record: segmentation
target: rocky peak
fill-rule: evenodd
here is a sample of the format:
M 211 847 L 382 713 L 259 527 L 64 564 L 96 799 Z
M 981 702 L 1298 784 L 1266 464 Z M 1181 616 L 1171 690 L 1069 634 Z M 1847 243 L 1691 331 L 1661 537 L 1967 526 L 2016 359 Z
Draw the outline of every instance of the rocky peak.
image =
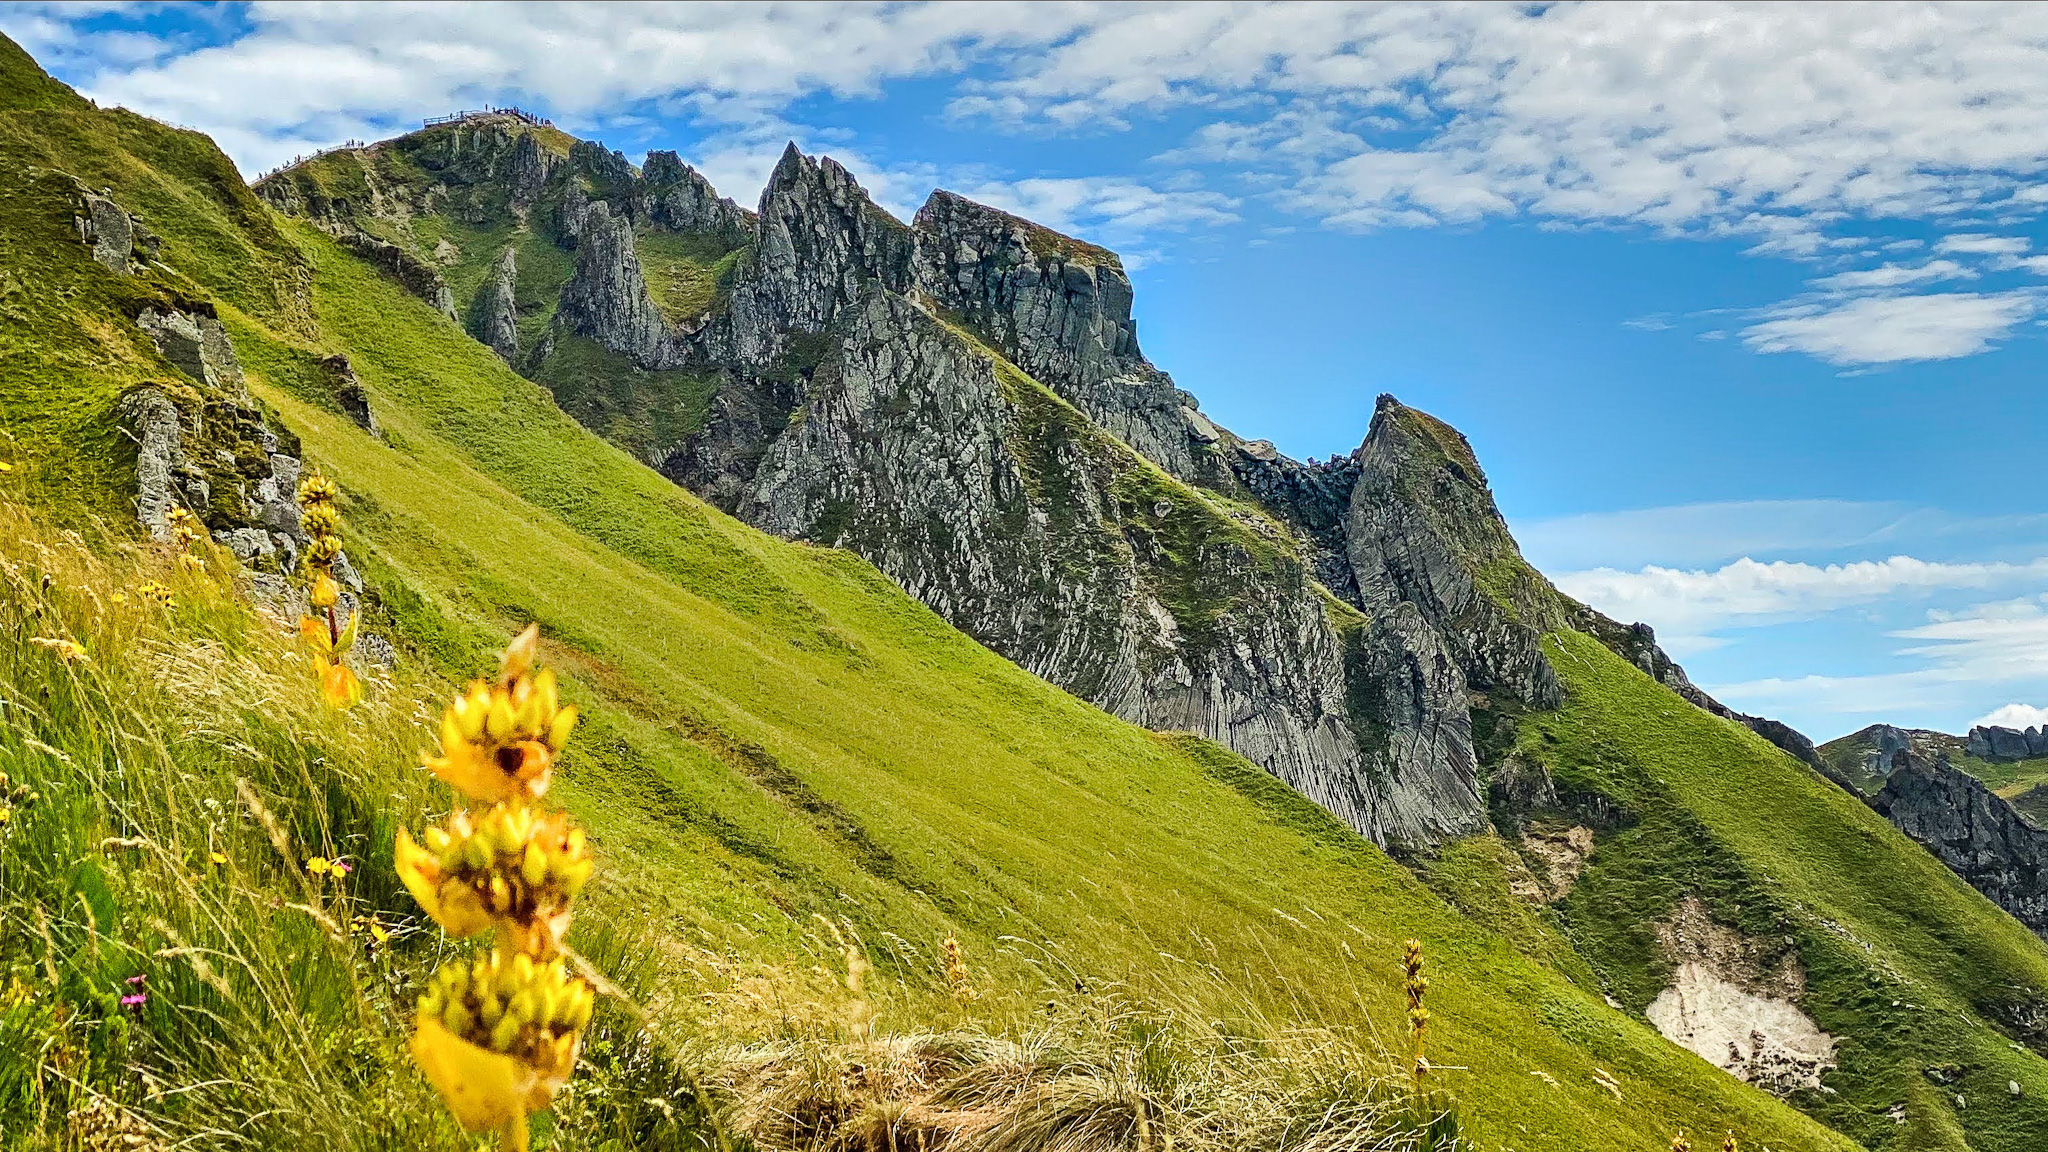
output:
M 601 200 L 590 204 L 582 216 L 575 272 L 562 291 L 556 320 L 574 333 L 594 339 L 608 349 L 627 355 L 645 367 L 667 367 L 679 359 L 661 314 L 645 282 L 634 245 L 632 223 Z
M 671 150 L 648 152 L 642 170 L 643 190 L 637 199 L 643 216 L 676 231 L 714 236 L 735 247 L 753 238 L 753 216 L 729 198 L 719 196 L 708 180 Z
M 808 158 L 791 143 L 785 150 L 761 196 L 757 218 L 753 273 L 736 292 L 735 314 L 751 325 L 768 324 L 783 332 L 823 333 L 841 310 L 858 299 L 863 285 L 874 280 L 898 292 L 908 287 L 913 243 L 910 230 L 875 204 L 850 173 L 830 157 Z
M 1556 675 L 1540 648 L 1540 634 L 1566 624 L 1553 588 L 1521 558 L 1465 437 L 1448 425 L 1382 394 L 1359 458 L 1359 476 L 1350 498 L 1346 536 L 1361 605 L 1371 614 L 1397 602 L 1411 602 L 1443 633 L 1475 689 L 1504 692 L 1529 707 L 1553 707 L 1563 699 Z
M 2048 833 L 2030 824 L 2007 802 L 1974 777 L 1953 767 L 1944 754 L 1931 763 L 1904 746 L 1892 753 L 1890 777 L 1871 804 L 1904 833 L 1927 848 L 1966 881 L 2039 935 L 2048 938 Z
M 946 191 L 934 192 L 915 217 L 917 287 L 940 307 L 958 316 L 1021 368 L 1088 413 L 1099 424 L 1178 476 L 1194 477 L 1195 402 L 1141 356 L 1131 312 L 1134 291 L 1115 253 Z

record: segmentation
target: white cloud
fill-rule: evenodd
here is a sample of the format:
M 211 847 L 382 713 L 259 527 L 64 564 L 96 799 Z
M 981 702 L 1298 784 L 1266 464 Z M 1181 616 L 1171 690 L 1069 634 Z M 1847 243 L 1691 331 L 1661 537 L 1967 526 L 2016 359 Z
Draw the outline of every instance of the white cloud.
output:
M 1682 570 L 1651 565 L 1634 572 L 1605 568 L 1569 573 L 1555 579 L 1560 589 L 1620 620 L 1641 620 L 1678 635 L 1705 636 L 1720 628 L 1810 618 L 1851 606 L 1948 589 L 1993 587 L 2048 576 L 2048 557 L 2025 563 L 1935 563 L 1903 555 L 1887 559 L 1821 566 L 1782 561 L 1765 564 L 1745 557 L 1715 570 Z M 1899 635 L 1938 642 L 1976 637 L 1974 630 L 1986 627 L 1984 621 L 1945 620 Z
M 2037 599 L 1985 603 L 1956 613 L 1930 612 L 1928 624 L 1887 634 L 1916 642 L 1900 649 L 1894 655 L 1916 660 L 1921 665 L 1906 671 L 1854 676 L 1811 675 L 1708 686 L 1707 690 L 1735 707 L 1772 714 L 1786 713 L 1886 719 L 1893 723 L 1918 724 L 1914 717 L 1937 712 L 1970 715 L 1990 689 L 2038 691 L 2048 682 L 2048 617 Z M 1973 722 L 1987 724 L 2048 715 L 2048 711 L 2011 703 Z
M 2003 256 L 2016 256 L 2029 250 L 2030 242 L 2024 237 L 2010 237 L 1976 233 L 1960 233 L 1943 237 L 1935 246 L 1936 251 L 1961 254 Z
M 1772 318 L 1743 330 L 1745 343 L 1763 353 L 1804 352 L 1839 366 L 1958 358 L 1983 352 L 2035 313 L 2034 296 L 2024 292 L 1986 293 L 1954 293 L 1858 298 L 1839 304 L 1800 302 L 1781 306 Z
M 1114 238 L 1136 236 L 1157 228 L 1178 229 L 1197 225 L 1229 223 L 1237 219 L 1234 199 L 1201 189 L 1164 190 L 1126 179 L 1092 178 L 1033 178 L 1011 181 L 987 181 L 963 190 L 964 195 L 1060 231 L 1084 235 L 1102 232 Z
M 1876 268 L 1846 271 L 1815 280 L 1812 285 L 1819 290 L 1829 292 L 1855 292 L 1893 288 L 1926 282 L 1950 279 L 1974 279 L 1977 273 L 1952 260 L 1938 259 L 1918 265 L 1884 264 Z
M 1557 517 L 1513 526 L 1524 554 L 1542 571 L 1571 571 L 1595 567 L 1628 568 L 1654 563 L 1676 566 L 1713 566 L 1739 557 L 1791 553 L 1807 555 L 1901 540 L 1908 533 L 1929 533 L 1956 521 L 1947 514 L 1895 503 L 1822 499 L 1712 502 Z
M 2014 702 L 1995 709 L 1971 721 L 1971 727 L 1981 726 L 2020 729 L 2048 725 L 2048 708 Z

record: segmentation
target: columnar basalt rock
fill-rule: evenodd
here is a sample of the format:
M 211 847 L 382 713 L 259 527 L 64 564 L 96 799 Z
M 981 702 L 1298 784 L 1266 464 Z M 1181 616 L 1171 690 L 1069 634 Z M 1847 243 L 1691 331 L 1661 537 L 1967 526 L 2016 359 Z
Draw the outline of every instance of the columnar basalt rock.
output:
M 1565 626 L 1553 589 L 1523 561 L 1495 506 L 1483 475 L 1464 437 L 1442 423 L 1382 395 L 1359 460 L 1359 478 L 1352 492 L 1345 532 L 1361 607 L 1375 614 L 1398 602 L 1413 603 L 1441 633 L 1475 689 L 1505 692 L 1529 707 L 1550 708 L 1562 701 L 1560 684 L 1540 646 L 1540 633 Z
M 940 307 L 958 315 L 1018 366 L 1080 408 L 1103 427 L 1178 477 L 1197 479 L 1196 445 L 1215 442 L 1218 432 L 1197 412 L 1194 400 L 1140 354 L 1132 311 L 1133 291 L 1119 258 L 1113 253 L 946 191 L 935 192 L 914 218 L 916 286 Z

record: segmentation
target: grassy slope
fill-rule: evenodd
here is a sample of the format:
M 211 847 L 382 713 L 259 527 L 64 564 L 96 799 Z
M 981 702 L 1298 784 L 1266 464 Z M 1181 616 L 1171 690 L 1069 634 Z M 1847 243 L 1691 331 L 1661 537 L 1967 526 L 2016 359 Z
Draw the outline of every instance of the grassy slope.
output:
M 576 427 L 542 393 L 425 307 L 307 228 L 282 238 L 267 213 L 237 223 L 245 190 L 195 188 L 189 164 L 149 173 L 108 136 L 120 127 L 154 148 L 178 133 L 76 108 L 61 114 L 85 148 L 49 147 L 45 154 L 149 213 L 173 261 L 216 290 L 256 385 L 339 478 L 386 611 L 439 660 L 466 673 L 516 619 L 542 619 L 593 714 L 565 792 L 598 832 L 610 863 L 593 918 L 646 922 L 670 942 L 671 979 L 687 992 L 729 981 L 735 965 L 803 966 L 809 915 L 845 914 L 877 942 L 889 931 L 926 950 L 949 927 L 995 966 L 993 1013 L 1021 1012 L 1034 985 L 1022 962 L 1001 960 L 1000 936 L 1056 945 L 1079 970 L 1124 978 L 1160 998 L 1211 998 L 1214 1009 L 1352 1024 L 1399 1020 L 1391 957 L 1400 936 L 1424 936 L 1433 957 L 1437 1057 L 1488 1148 L 1657 1148 L 1670 1127 L 1737 1130 L 1782 1149 L 1843 1146 L 1801 1116 L 1724 1078 L 1462 920 L 1387 859 L 1235 758 L 1200 743 L 1156 736 L 1113 721 L 975 647 L 853 557 L 778 543 L 728 520 Z M 119 382 L 107 369 L 130 345 L 96 303 L 112 279 L 35 216 L 39 201 L 14 201 L 7 234 L 60 261 L 77 320 L 107 340 L 36 364 L 32 391 L 8 360 L 10 432 L 40 444 L 61 410 L 102 404 Z M 290 386 L 312 350 L 350 353 L 391 439 L 379 444 Z M 264 266 L 314 265 L 311 316 L 266 289 L 229 255 L 238 240 Z M 51 316 L 8 316 L 6 339 L 34 347 Z M 11 141 L 47 141 L 47 120 L 9 116 Z M 1622 1077 L 1621 1102 L 1592 1085 L 1595 1065 Z M 914 984 L 922 974 L 883 951 L 884 969 Z M 170 371 L 140 352 L 136 376 Z
M 1679 1121 L 1701 1131 L 1732 1125 L 1789 1148 L 1827 1143 L 1777 1105 L 1736 1087 L 1458 918 L 1382 855 L 1332 827 L 1306 836 L 1289 827 L 1317 822 L 1291 794 L 1259 793 L 1287 822 L 1215 780 L 1204 764 L 1242 762 L 1127 727 L 1026 675 L 955 633 L 852 556 L 779 544 L 727 519 L 572 425 L 545 397 L 398 289 L 307 231 L 300 240 L 317 252 L 316 307 L 356 363 L 402 451 L 373 443 L 335 416 L 272 394 L 350 491 L 370 498 L 378 564 L 446 614 L 532 615 L 581 649 L 612 695 L 597 711 L 621 742 L 604 767 L 578 773 L 574 792 L 640 892 L 660 892 L 687 939 L 776 956 L 803 927 L 776 907 L 839 908 L 868 928 L 928 942 L 950 922 L 990 953 L 999 934 L 1059 944 L 1080 968 L 1129 978 L 1157 995 L 1177 995 L 1177 970 L 1158 956 L 1209 957 L 1230 973 L 1253 968 L 1262 1008 L 1280 1018 L 1395 1018 L 1395 985 L 1385 957 L 1404 933 L 1424 935 L 1439 958 L 1434 996 L 1443 1049 L 1478 1131 L 1516 1148 L 1582 1138 L 1588 1147 L 1652 1147 L 1640 1134 Z M 787 797 L 749 785 L 692 730 L 758 745 L 810 794 L 846 815 L 833 827 L 792 817 Z M 1630 1099 L 1617 1105 L 1590 1081 L 1595 1063 L 1624 1076 Z M 1532 1097 L 1530 1069 L 1549 1070 L 1565 1087 Z M 498 603 L 475 603 L 480 582 Z
M 1697 892 L 1724 918 L 1761 937 L 1780 932 L 1795 937 L 1810 980 L 1804 1007 L 1841 1041 L 1844 1095 L 1808 1100 L 1806 1105 L 1852 1136 L 1875 1145 L 1899 1137 L 1898 1147 L 1961 1148 L 1959 1142 L 1914 1143 L 1883 1113 L 1910 1094 L 1913 1131 L 1962 1130 L 1973 1149 L 2032 1149 L 2048 1126 L 2048 1063 L 1983 1024 L 1978 1016 L 1992 1004 L 2048 989 L 2048 948 L 1870 810 L 1739 726 L 1692 709 L 1589 638 L 1570 633 L 1551 649 L 1571 696 L 1564 710 L 1527 720 L 1522 750 L 1551 764 L 1561 785 L 1601 793 L 1632 809 L 1637 821 L 1604 840 L 1564 908 L 1577 940 L 1619 998 L 1633 1010 L 1644 1006 L 1665 981 L 1650 947 L 1647 925 L 1665 916 L 1680 893 Z M 1930 1092 L 1921 1070 L 1936 1064 L 1959 1064 L 1964 1077 L 1947 1091 Z M 2011 1081 L 2027 1093 L 2019 1102 L 2006 1097 Z M 1971 1106 L 1952 1107 L 1959 1092 Z

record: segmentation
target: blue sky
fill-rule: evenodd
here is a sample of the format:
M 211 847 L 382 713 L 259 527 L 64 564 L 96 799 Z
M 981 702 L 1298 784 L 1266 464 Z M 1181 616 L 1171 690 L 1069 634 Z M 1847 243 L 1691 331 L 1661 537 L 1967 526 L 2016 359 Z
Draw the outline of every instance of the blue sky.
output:
M 1619 617 L 1650 621 L 1698 681 L 1734 706 L 1781 717 L 1822 740 L 1878 720 L 1959 731 L 1978 719 L 2048 721 L 2048 515 L 2036 464 L 2048 423 L 2048 6 L 1246 5 L 330 5 L 4 5 L 0 27 L 88 95 L 212 133 L 249 175 L 348 138 L 384 138 L 454 108 L 513 102 L 628 153 L 673 147 L 742 203 L 751 203 L 785 139 L 841 158 L 885 205 L 907 217 L 935 185 L 957 190 L 1119 249 L 1132 264 L 1143 347 L 1222 423 L 1301 458 L 1351 450 L 1382 390 L 1450 420 L 1470 436 L 1526 553 L 1564 587 Z

